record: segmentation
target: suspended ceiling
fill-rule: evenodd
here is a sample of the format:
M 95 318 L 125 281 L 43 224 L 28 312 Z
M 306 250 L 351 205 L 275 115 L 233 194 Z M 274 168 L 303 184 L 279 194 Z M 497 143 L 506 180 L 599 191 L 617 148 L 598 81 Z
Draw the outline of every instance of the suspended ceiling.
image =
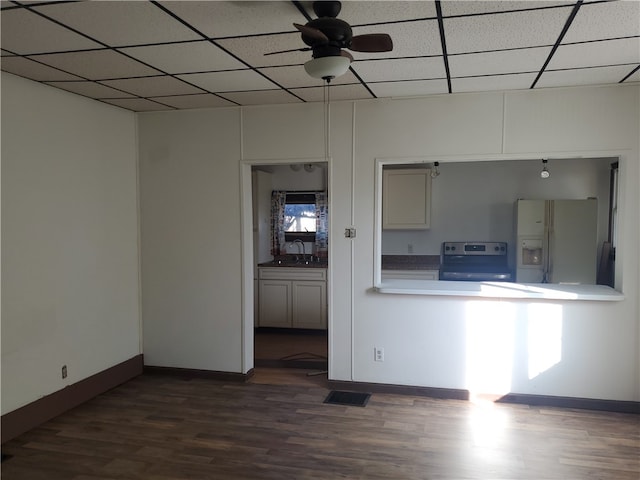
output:
M 31 2 L 1 1 L 1 70 L 133 111 L 146 111 L 323 101 L 323 81 L 308 77 L 302 65 L 311 58 L 311 52 L 296 51 L 273 55 L 264 53 L 305 47 L 293 23 L 305 23 L 314 16 L 310 2 L 280 1 L 93 1 Z M 394 41 L 393 51 L 384 53 L 351 52 L 354 58 L 349 71 L 331 82 L 331 101 L 471 92 L 640 82 L 640 0 L 603 1 L 446 1 L 345 1 L 338 18 L 350 23 L 355 34 L 388 33 Z

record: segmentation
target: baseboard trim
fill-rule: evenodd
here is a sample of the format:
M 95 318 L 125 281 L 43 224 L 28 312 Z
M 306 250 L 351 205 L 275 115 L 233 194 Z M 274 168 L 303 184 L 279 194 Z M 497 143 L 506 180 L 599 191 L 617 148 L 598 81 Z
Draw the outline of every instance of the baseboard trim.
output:
M 224 381 L 231 382 L 247 382 L 253 375 L 253 369 L 249 370 L 246 374 L 227 372 L 207 370 L 184 368 L 166 367 L 158 366 L 144 365 L 144 374 L 153 374 L 177 376 L 185 378 L 201 378 Z
M 2 444 L 35 427 L 139 375 L 143 373 L 143 355 L 139 354 L 132 358 L 66 387 L 58 391 L 48 395 L 6 414 L 1 416 L 1 440 Z
M 624 401 L 570 397 L 525 394 L 509 393 L 496 400 L 497 403 L 503 403 L 524 404 L 534 406 L 541 406 L 591 410 L 623 413 L 640 414 L 640 402 L 630 401 Z
M 460 389 L 456 389 L 425 387 L 385 384 L 358 382 L 329 380 L 328 384 L 330 389 L 335 390 L 341 390 L 376 393 L 387 393 L 409 395 L 420 396 L 443 399 L 469 400 L 470 396 L 469 391 Z
M 582 398 L 510 393 L 493 400 L 497 403 L 505 403 L 564 408 L 581 409 L 619 413 L 640 414 L 640 402 Z M 443 399 L 470 400 L 470 392 L 466 390 L 426 387 L 408 386 L 389 384 L 328 380 L 329 389 L 376 393 L 387 393 L 420 396 Z

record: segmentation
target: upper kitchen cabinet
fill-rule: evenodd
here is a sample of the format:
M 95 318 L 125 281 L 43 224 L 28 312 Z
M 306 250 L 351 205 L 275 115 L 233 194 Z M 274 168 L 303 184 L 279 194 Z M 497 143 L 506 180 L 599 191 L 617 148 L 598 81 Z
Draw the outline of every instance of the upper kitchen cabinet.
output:
M 384 168 L 383 173 L 382 230 L 424 230 L 430 228 L 431 170 L 426 168 L 414 168 L 394 169 Z

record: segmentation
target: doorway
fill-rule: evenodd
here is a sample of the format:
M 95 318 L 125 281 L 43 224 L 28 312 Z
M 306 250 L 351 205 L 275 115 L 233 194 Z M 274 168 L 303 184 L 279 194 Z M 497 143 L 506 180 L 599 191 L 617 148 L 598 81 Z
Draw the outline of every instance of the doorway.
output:
M 282 275 L 287 271 L 304 272 L 307 268 L 315 274 L 324 269 L 324 313 L 327 317 L 329 291 L 326 272 L 328 268 L 328 248 L 321 261 L 312 238 L 293 239 L 288 234 L 280 252 L 274 252 L 272 244 L 273 231 L 271 223 L 271 195 L 273 191 L 298 192 L 328 192 L 329 164 L 325 159 L 305 161 L 255 161 L 242 163 L 243 204 L 243 373 L 270 370 L 268 377 L 272 376 L 275 369 L 288 369 L 286 377 L 291 377 L 293 370 L 300 370 L 300 375 L 313 372 L 322 373 L 325 379 L 328 361 L 328 323 L 325 318 L 325 328 L 296 328 L 296 323 L 284 326 L 263 325 L 260 321 L 260 291 L 259 264 Z M 282 281 L 292 298 L 299 292 L 296 297 L 298 304 L 305 299 L 304 287 L 313 294 L 315 285 L 294 281 Z M 288 265 L 294 259 L 313 264 Z M 290 303 L 287 315 L 291 315 L 293 307 Z M 297 312 L 305 310 L 296 304 Z M 263 300 L 262 310 L 267 308 Z M 312 315 L 317 311 L 314 304 Z

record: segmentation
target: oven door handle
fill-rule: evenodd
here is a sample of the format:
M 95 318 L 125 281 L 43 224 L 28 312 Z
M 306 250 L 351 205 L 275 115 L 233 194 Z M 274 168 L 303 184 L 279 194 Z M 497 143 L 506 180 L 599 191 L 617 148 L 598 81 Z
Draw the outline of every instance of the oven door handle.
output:
M 462 272 L 458 271 L 454 272 L 448 271 L 450 272 L 441 272 L 440 276 L 440 280 L 458 280 L 481 281 L 508 281 L 512 279 L 511 273 L 506 272 L 502 273 L 471 272 Z

